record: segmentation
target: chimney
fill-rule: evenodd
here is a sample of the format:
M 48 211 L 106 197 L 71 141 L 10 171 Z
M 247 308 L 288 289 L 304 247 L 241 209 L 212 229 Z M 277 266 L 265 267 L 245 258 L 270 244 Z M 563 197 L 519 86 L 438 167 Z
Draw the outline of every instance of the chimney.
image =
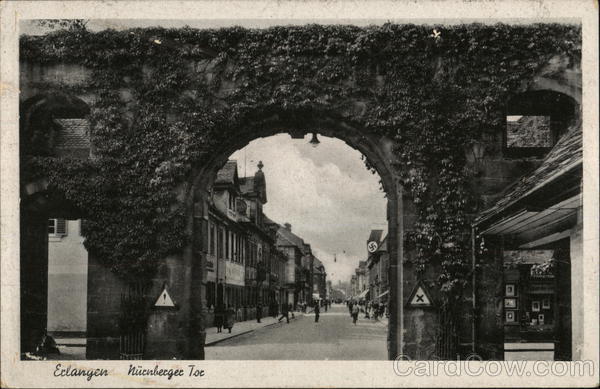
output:
M 286 229 L 291 232 L 291 229 L 292 227 L 290 223 L 285 223 L 284 225 L 285 229 Z

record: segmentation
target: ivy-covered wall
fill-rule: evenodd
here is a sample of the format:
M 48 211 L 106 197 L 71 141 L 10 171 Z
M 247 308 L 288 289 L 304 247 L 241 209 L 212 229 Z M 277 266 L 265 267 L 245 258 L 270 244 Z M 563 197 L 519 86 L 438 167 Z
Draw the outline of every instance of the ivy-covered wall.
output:
M 89 102 L 94 159 L 85 161 L 55 157 L 42 125 L 22 125 L 24 183 L 45 175 L 50 187 L 78 207 L 85 218 L 86 247 L 124 279 L 152 278 L 161 259 L 181 251 L 189 239 L 185 231 L 186 215 L 181 188 L 194 179 L 193 173 L 234 137 L 258 132 L 266 119 L 275 116 L 287 129 L 314 130 L 323 117 L 340 119 L 369 134 L 394 139 L 398 173 L 413 206 L 405 243 L 411 270 L 418 276 L 427 274 L 444 300 L 459 298 L 471 278 L 470 220 L 485 204 L 486 195 L 479 187 L 467 160 L 469 147 L 476 140 L 498 139 L 505 125 L 505 102 L 524 89 L 542 71 L 549 83 L 563 76 L 566 70 L 579 67 L 581 51 L 580 26 L 551 24 L 519 26 L 497 25 L 420 26 L 388 24 L 370 27 L 309 25 L 300 27 L 276 27 L 259 30 L 236 28 L 210 30 L 157 28 L 94 32 L 80 28 L 38 36 L 22 36 L 20 50 L 22 68 L 77 67 L 72 79 L 44 77 L 22 79 L 22 88 L 30 94 L 56 92 L 82 97 Z M 559 58 L 560 71 L 546 69 Z

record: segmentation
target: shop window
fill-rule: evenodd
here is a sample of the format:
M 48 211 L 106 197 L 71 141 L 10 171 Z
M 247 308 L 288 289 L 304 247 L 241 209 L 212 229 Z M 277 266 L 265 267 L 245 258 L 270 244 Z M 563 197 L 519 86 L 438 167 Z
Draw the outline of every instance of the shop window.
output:
M 555 343 L 556 358 L 569 358 L 570 342 L 570 275 L 568 271 L 569 264 L 568 243 L 561 243 L 551 249 L 541 250 L 512 250 L 504 251 L 503 319 L 505 340 L 510 342 Z
M 508 157 L 544 157 L 576 119 L 578 107 L 575 101 L 569 97 L 561 93 L 549 91 L 533 91 L 519 94 L 511 99 L 506 105 L 506 123 L 504 135 L 504 155 Z

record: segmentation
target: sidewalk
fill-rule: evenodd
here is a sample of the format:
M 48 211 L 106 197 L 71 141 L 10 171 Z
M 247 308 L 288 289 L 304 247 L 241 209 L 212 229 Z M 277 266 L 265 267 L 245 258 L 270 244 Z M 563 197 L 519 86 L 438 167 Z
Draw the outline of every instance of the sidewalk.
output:
M 286 322 L 285 318 L 279 323 L 277 319 L 282 315 L 278 315 L 276 319 L 271 316 L 265 317 L 261 319 L 261 323 L 257 323 L 256 319 L 240 322 L 236 322 L 233 327 L 231 334 L 225 327 L 221 333 L 217 333 L 216 327 L 211 327 L 206 329 L 206 337 L 205 346 L 211 346 L 228 339 L 252 332 L 258 329 L 272 326 L 281 323 L 285 324 Z M 304 315 L 302 312 L 294 312 L 295 318 L 290 317 L 290 321 L 294 320 Z

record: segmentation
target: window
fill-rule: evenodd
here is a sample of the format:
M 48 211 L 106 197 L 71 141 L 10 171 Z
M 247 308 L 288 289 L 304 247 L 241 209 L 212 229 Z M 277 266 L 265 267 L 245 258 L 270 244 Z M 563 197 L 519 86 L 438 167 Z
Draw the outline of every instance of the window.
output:
M 228 208 L 235 211 L 236 198 L 234 194 L 230 192 L 229 191 L 228 202 Z
M 67 229 L 66 220 L 64 219 L 48 219 L 48 234 L 56 235 L 60 235 L 63 236 L 67 234 Z
M 517 95 L 508 102 L 506 108 L 506 124 L 504 136 L 504 154 L 508 157 L 544 157 L 560 138 L 575 121 L 577 116 L 578 104 L 565 94 L 549 91 L 529 91 Z
M 535 116 L 512 115 L 507 116 L 506 145 L 509 148 L 549 148 L 553 146 L 553 136 L 551 128 L 551 123 L 550 116 Z
M 223 229 L 221 228 L 218 229 L 217 246 L 217 257 L 220 259 L 222 259 L 224 254 L 223 249 L 223 238 L 224 240 L 223 233 Z
M 228 260 L 230 258 L 230 254 L 229 247 L 230 246 L 229 241 L 229 231 L 225 231 L 225 256 Z
M 215 240 L 217 239 L 215 231 L 215 226 L 211 222 L 209 230 L 210 232 L 209 237 L 210 241 L 209 248 L 209 252 L 211 255 L 215 255 Z

